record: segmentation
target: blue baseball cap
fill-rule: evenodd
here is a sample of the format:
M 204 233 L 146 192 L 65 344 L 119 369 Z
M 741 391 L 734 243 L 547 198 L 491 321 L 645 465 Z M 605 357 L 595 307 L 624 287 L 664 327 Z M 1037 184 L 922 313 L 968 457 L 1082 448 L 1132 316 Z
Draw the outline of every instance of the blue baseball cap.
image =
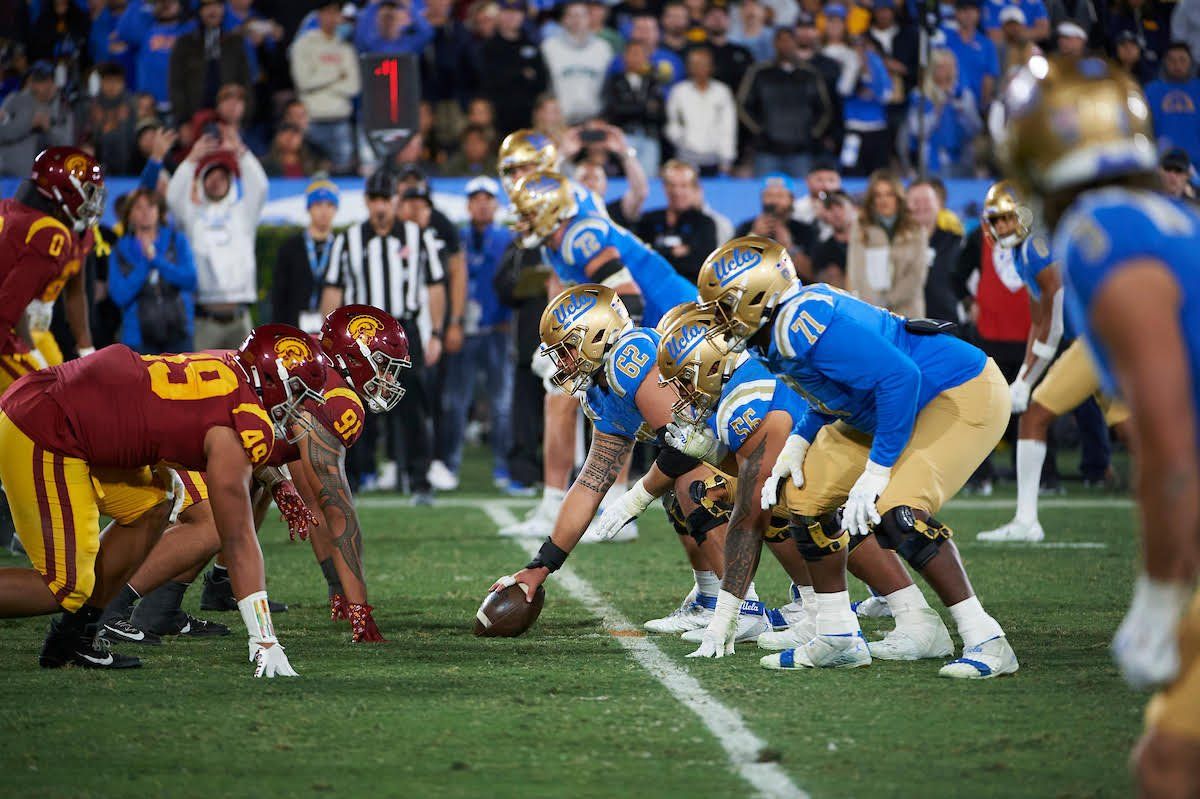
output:
M 831 17 L 845 20 L 847 16 L 847 10 L 845 6 L 840 3 L 832 3 L 823 7 L 823 12 L 826 17 Z
M 469 198 L 478 193 L 485 193 L 497 199 L 500 195 L 500 186 L 496 180 L 487 176 L 477 176 L 468 182 L 465 187 L 465 195 Z
M 794 184 L 790 176 L 782 173 L 772 173 L 765 176 L 762 181 L 760 190 L 764 191 L 768 188 L 775 186 L 781 186 L 786 189 L 789 193 L 795 194 Z
M 306 190 L 306 208 L 311 208 L 315 202 L 331 202 L 335 207 L 339 206 L 339 192 L 337 186 L 329 180 L 322 179 L 311 182 Z

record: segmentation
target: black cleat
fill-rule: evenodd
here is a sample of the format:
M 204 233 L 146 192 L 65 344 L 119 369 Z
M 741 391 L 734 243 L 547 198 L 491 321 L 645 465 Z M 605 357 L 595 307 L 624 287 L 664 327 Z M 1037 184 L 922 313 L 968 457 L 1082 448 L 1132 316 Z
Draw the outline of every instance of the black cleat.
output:
M 211 569 L 203 574 L 204 586 L 200 600 L 200 609 L 207 611 L 238 611 L 237 601 L 233 594 L 231 581 L 227 579 L 214 579 Z M 268 599 L 269 609 L 272 613 L 284 613 L 288 611 L 288 607 L 286 603 Z
M 100 626 L 100 636 L 113 643 L 129 643 L 147 645 L 162 645 L 161 636 L 133 624 L 129 621 L 115 616 L 103 622 Z
M 198 638 L 224 636 L 230 634 L 230 628 L 222 624 L 194 617 L 189 614 L 184 613 L 178 623 L 172 624 L 169 628 L 156 630 L 160 635 L 167 636 L 173 635 Z
M 43 669 L 59 668 L 69 665 L 93 669 L 122 669 L 137 668 L 142 665 L 140 658 L 120 654 L 112 651 L 109 641 L 94 634 L 96 627 L 88 626 L 89 633 L 80 634 L 70 630 L 63 630 L 59 618 L 51 621 L 51 625 L 39 657 L 39 664 Z

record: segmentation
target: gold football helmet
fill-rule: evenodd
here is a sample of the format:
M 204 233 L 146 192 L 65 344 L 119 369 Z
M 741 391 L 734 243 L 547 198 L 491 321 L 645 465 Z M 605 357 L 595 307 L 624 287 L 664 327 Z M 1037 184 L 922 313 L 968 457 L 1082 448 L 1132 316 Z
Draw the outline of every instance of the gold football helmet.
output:
M 540 245 L 543 240 L 557 229 L 562 222 L 578 215 L 578 207 L 567 179 L 559 173 L 539 170 L 524 176 L 518 180 L 512 194 L 512 198 L 516 217 L 515 227 L 520 237 L 520 246 L 529 249 Z
M 596 284 L 585 284 L 572 287 L 561 293 L 545 308 L 540 321 L 541 350 L 554 361 L 557 371 L 549 378 L 554 385 L 569 393 L 575 393 L 590 387 L 594 374 L 601 369 L 608 351 L 621 335 L 633 326 L 628 313 L 620 298 L 612 289 Z
M 749 356 L 732 350 L 731 343 L 722 331 L 724 323 L 713 310 L 694 307 L 675 316 L 670 325 L 663 330 L 657 353 L 657 363 L 660 375 L 660 383 L 670 386 L 679 398 L 672 407 L 672 412 L 679 421 L 690 424 L 702 423 L 717 407 L 723 387 L 740 362 Z
M 1010 181 L 1002 180 L 991 186 L 986 194 L 981 222 L 988 235 L 1002 247 L 1011 249 L 1020 245 L 1031 234 L 1033 219 L 1033 212 L 1030 207 L 1023 203 L 1015 187 Z M 999 223 L 1009 231 L 1002 234 L 998 228 Z M 1012 217 L 1013 226 L 1009 229 L 1006 217 Z
M 1009 128 L 999 152 L 1007 174 L 1024 190 L 1041 195 L 1105 179 L 1153 171 L 1158 164 L 1150 111 L 1143 91 L 1130 76 L 1110 62 L 1096 57 L 1078 58 L 1036 55 L 1012 77 L 1003 95 Z
M 756 235 L 747 235 L 729 241 L 709 255 L 699 271 L 697 305 L 712 312 L 720 321 L 716 332 L 728 335 L 731 344 L 737 349 L 743 349 L 746 341 L 762 327 L 770 313 L 788 291 L 799 285 L 795 269 L 785 247 L 769 238 Z
M 530 129 L 521 129 L 508 134 L 500 145 L 498 159 L 498 169 L 505 191 L 511 196 L 518 180 L 533 171 L 557 171 L 559 157 L 556 145 L 551 138 Z
M 698 307 L 694 301 L 689 301 L 675 306 L 667 311 L 660 319 L 655 328 L 660 335 L 664 334 L 674 323 L 679 318 L 684 314 L 690 311 L 696 310 Z

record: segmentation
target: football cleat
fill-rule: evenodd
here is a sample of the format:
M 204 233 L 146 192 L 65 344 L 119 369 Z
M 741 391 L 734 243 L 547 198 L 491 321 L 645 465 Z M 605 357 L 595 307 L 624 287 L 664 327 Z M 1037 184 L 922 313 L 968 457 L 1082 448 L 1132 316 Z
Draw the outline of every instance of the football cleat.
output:
M 890 617 L 893 615 L 891 610 L 888 605 L 886 598 L 876 595 L 872 595 L 866 599 L 851 604 L 851 609 L 855 612 L 857 616 L 867 618 L 875 618 Z
M 399 485 L 399 478 L 397 465 L 395 461 L 385 461 L 380 468 L 375 483 L 374 489 L 377 491 L 396 491 Z
M 648 632 L 678 634 L 689 630 L 706 628 L 712 616 L 716 603 L 716 596 L 699 595 L 698 588 L 695 585 L 676 610 L 664 617 L 650 620 L 644 623 L 644 627 Z
M 439 460 L 433 460 L 427 471 L 427 478 L 432 487 L 438 491 L 455 491 L 459 486 L 459 477 L 446 466 L 446 464 Z
M 1038 521 L 1030 523 L 1015 520 L 996 529 L 981 532 L 977 534 L 976 540 L 983 542 L 1015 542 L 1034 543 L 1041 542 L 1045 537 L 1043 528 Z
M 770 631 L 770 625 L 760 603 L 756 601 L 748 601 L 743 603 L 743 610 L 739 613 L 734 643 L 754 642 L 764 633 Z M 694 643 L 702 643 L 706 629 L 707 623 L 704 628 L 684 632 L 681 636 L 682 640 Z
M 896 628 L 890 631 L 880 640 L 868 642 L 868 647 L 873 658 L 884 660 L 915 660 L 929 658 L 944 658 L 953 653 L 953 642 L 947 629 L 939 614 L 930 607 L 903 614 L 903 624 L 898 619 Z
M 39 656 L 39 664 L 43 669 L 59 668 L 69 665 L 93 669 L 124 669 L 141 667 L 140 658 L 120 654 L 112 651 L 110 642 L 106 639 L 95 635 L 96 627 L 90 624 L 84 634 L 64 629 L 60 619 L 55 619 L 50 622 L 50 627 Z
M 498 534 L 504 537 L 533 538 L 544 538 L 551 534 L 561 503 L 561 498 L 556 499 L 543 494 L 541 501 L 520 521 L 500 529 Z
M 792 601 L 776 609 L 768 609 L 767 614 L 774 631 L 782 631 L 805 620 L 809 616 L 803 604 L 798 586 L 792 584 L 790 591 Z
M 816 636 L 816 629 L 815 618 L 806 617 L 794 625 L 781 631 L 767 631 L 761 634 L 757 640 L 759 648 L 770 651 L 779 651 L 802 646 Z
M 193 617 L 189 614 L 184 613 L 181 618 L 177 618 L 174 625 L 166 629 L 160 629 L 156 631 L 162 635 L 177 635 L 183 637 L 199 638 L 225 636 L 230 634 L 230 628 L 223 624 Z
M 154 633 L 143 629 L 120 617 L 114 617 L 106 620 L 100 626 L 98 635 L 113 643 L 130 643 L 146 645 L 162 645 L 161 637 Z
M 1016 656 L 1005 636 L 1001 635 L 992 638 L 968 649 L 964 647 L 963 656 L 946 664 L 939 670 L 939 676 L 962 679 L 985 679 L 1014 673 L 1020 668 Z
M 870 665 L 872 658 L 865 640 L 860 632 L 835 635 L 818 635 L 801 646 L 762 657 L 759 663 L 764 668 L 774 670 L 790 670 L 806 668 L 856 668 Z

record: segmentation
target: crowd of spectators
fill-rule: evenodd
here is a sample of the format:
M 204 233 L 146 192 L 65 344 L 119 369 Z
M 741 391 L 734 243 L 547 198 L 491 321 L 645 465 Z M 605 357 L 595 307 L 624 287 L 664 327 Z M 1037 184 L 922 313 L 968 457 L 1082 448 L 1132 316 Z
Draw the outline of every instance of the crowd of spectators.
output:
M 214 116 L 231 122 L 271 175 L 368 174 L 377 164 L 359 124 L 362 54 L 412 54 L 421 85 L 420 158 L 432 175 L 487 175 L 498 140 L 509 131 L 532 124 L 557 138 L 570 127 L 596 120 L 622 128 L 649 176 L 670 158 L 692 164 L 702 175 L 803 175 L 814 158 L 833 157 L 844 174 L 865 176 L 882 167 L 910 174 L 922 166 L 943 177 L 985 176 L 995 171 L 989 139 L 1003 123 L 994 103 L 1007 74 L 1033 52 L 1096 53 L 1114 58 L 1146 87 L 1163 149 L 1178 147 L 1200 159 L 1200 84 L 1194 62 L 1200 43 L 1200 0 L 949 0 L 938 5 L 937 20 L 921 19 L 925 4 L 892 0 L 564 0 L 366 0 L 357 4 L 306 0 L 9 0 L 0 45 L 0 174 L 23 173 L 31 154 L 49 143 L 76 142 L 97 151 L 113 174 L 138 174 L 147 156 L 146 132 L 163 125 L 179 132 L 174 158 L 180 161 Z M 927 67 L 919 66 L 925 40 L 931 50 Z

